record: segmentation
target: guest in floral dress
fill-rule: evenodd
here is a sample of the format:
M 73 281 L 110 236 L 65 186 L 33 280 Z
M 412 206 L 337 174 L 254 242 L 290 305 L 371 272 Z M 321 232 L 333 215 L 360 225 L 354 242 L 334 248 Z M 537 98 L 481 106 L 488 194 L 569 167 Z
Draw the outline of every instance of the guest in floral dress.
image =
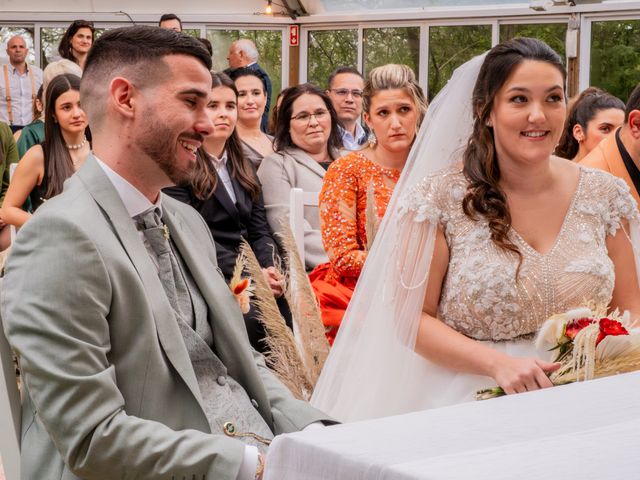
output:
M 427 103 L 411 69 L 407 66 L 390 64 L 374 69 L 370 74 L 363 93 L 364 119 L 375 137 L 366 149 L 351 153 L 333 162 L 325 175 L 319 198 L 322 241 L 330 262 L 318 265 L 309 275 L 318 301 L 329 341 L 333 342 L 365 261 L 377 227 L 383 216 L 408 155 L 425 112 Z

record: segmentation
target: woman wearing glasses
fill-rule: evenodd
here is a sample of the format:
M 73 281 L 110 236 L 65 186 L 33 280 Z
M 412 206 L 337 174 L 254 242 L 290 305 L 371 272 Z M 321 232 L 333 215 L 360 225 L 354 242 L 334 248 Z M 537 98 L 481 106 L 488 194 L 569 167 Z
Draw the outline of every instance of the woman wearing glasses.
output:
M 427 107 L 427 102 L 412 70 L 406 65 L 390 64 L 373 69 L 366 82 L 363 94 L 364 120 L 376 139 L 366 149 L 349 153 L 332 164 L 325 176 L 319 199 L 322 241 L 329 259 L 328 263 L 318 265 L 310 275 L 313 288 L 318 301 L 329 342 L 333 342 L 353 292 L 379 224 L 382 218 L 407 158 Z
M 263 160 L 257 172 L 263 188 L 263 193 L 268 222 L 274 232 L 281 232 L 289 214 L 289 193 L 292 188 L 300 188 L 306 192 L 319 192 L 322 186 L 322 180 L 328 167 L 338 156 L 338 151 L 341 146 L 337 115 L 327 95 L 315 85 L 307 83 L 293 87 L 287 91 L 278 110 L 278 121 L 275 133 L 275 142 L 276 152 Z M 320 219 L 317 207 L 305 207 L 304 215 L 305 221 L 304 235 L 305 265 L 308 270 L 327 260 L 322 244 L 320 232 Z

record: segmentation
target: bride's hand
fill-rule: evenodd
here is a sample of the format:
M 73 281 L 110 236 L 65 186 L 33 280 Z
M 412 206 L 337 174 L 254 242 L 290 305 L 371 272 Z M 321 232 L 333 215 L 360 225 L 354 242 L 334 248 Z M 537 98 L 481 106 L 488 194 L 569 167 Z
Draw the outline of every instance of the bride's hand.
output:
M 548 374 L 556 370 L 560 367 L 560 363 L 552 363 L 533 358 L 520 358 L 506 356 L 496 363 L 493 376 L 497 383 L 507 394 L 520 393 L 553 386 L 552 382 L 548 379 Z

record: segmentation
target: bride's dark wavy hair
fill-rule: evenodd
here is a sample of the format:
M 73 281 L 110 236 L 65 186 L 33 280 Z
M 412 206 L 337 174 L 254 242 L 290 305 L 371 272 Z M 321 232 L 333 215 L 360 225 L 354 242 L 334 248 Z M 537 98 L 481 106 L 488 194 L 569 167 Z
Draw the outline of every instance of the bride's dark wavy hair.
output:
M 516 68 L 525 60 L 531 60 L 549 63 L 560 71 L 566 85 L 566 71 L 558 54 L 542 41 L 531 38 L 516 38 L 497 45 L 489 51 L 482 65 L 473 91 L 472 100 L 474 115 L 473 129 L 463 156 L 463 172 L 469 184 L 463 201 L 463 211 L 470 218 L 475 220 L 480 216 L 484 217 L 488 222 L 492 240 L 499 248 L 516 253 L 522 261 L 521 253 L 516 245 L 509 239 L 508 234 L 511 227 L 511 217 L 505 194 L 499 185 L 500 171 L 496 153 L 493 130 L 488 124 L 496 95 Z

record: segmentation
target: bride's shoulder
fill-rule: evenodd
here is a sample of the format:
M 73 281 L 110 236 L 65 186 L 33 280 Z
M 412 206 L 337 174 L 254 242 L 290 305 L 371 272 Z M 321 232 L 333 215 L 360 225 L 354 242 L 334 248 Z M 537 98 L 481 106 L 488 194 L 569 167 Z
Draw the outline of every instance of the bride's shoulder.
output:
M 454 206 L 460 206 L 466 190 L 467 182 L 460 166 L 450 166 L 444 169 L 434 172 L 424 177 L 416 183 L 408 187 L 401 195 L 399 203 L 399 211 L 400 215 L 411 214 L 415 215 L 414 221 L 440 221 L 443 212 L 448 210 Z
M 581 188 L 582 205 L 580 209 L 588 213 L 600 214 L 610 234 L 614 233 L 619 228 L 621 219 L 636 220 L 640 218 L 637 203 L 633 197 L 629 187 L 625 181 L 607 172 L 581 165 L 580 169 L 583 176 L 583 184 Z

